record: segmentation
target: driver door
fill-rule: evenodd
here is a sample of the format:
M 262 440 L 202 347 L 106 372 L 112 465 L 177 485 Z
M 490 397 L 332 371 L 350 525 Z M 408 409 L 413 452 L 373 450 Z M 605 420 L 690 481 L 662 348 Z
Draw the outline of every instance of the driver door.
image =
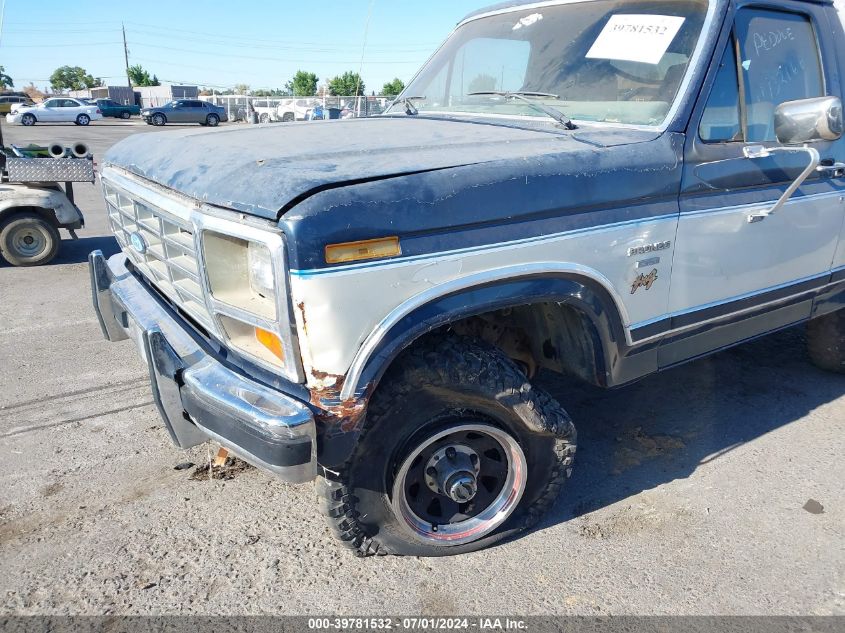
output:
M 46 100 L 43 104 L 43 107 L 36 115 L 40 121 L 57 121 L 60 119 L 61 109 L 61 103 L 65 100 L 55 98 Z
M 185 101 L 174 101 L 171 109 L 166 114 L 168 122 L 179 123 L 187 122 L 188 112 Z
M 669 304 L 670 328 L 676 335 L 658 353 L 661 368 L 809 318 L 813 291 L 828 282 L 845 208 L 839 198 L 845 190 L 845 181 L 838 172 L 819 172 L 812 174 L 779 211 L 760 220 L 750 220 L 753 213 L 770 208 L 812 160 L 806 152 L 776 153 L 764 158 L 746 159 L 742 149 L 748 145 L 778 146 L 774 133 L 774 109 L 786 101 L 841 94 L 834 65 L 835 53 L 823 6 L 799 1 L 767 5 L 740 3 L 731 32 L 723 35 L 723 52 L 709 93 L 703 92 L 688 129 Z M 845 140 L 812 143 L 826 163 L 845 160 Z

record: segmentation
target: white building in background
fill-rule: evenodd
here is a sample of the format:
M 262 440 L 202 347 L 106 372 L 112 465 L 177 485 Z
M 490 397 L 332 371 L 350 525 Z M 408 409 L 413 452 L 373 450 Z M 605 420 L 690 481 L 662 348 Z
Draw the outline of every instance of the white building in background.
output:
M 167 85 L 144 87 L 136 87 L 135 92 L 140 95 L 140 103 L 141 107 L 154 107 L 162 105 L 175 99 L 198 99 L 199 88 L 195 85 L 187 85 L 167 84 Z

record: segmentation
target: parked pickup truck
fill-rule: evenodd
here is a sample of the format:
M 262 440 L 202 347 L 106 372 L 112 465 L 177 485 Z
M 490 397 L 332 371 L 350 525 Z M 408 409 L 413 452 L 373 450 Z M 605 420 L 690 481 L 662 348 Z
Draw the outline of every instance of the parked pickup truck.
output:
M 110 117 L 126 119 L 130 119 L 132 115 L 140 116 L 140 107 L 137 105 L 121 104 L 109 99 L 95 99 L 94 104 L 98 106 L 104 118 L 105 117 Z
M 337 538 L 359 554 L 445 555 L 476 550 L 535 524 L 557 497 L 573 468 L 577 434 L 566 408 L 532 383 L 539 369 L 562 372 L 601 387 L 612 388 L 779 329 L 806 323 L 810 359 L 823 370 L 845 370 L 845 179 L 842 98 L 845 87 L 845 36 L 832 4 L 823 0 L 562 0 L 558 2 L 508 2 L 466 17 L 385 114 L 376 118 L 208 133 L 135 134 L 109 150 L 101 177 L 110 220 L 122 252 L 107 260 L 97 251 L 89 257 L 95 307 L 108 340 L 134 339 L 149 364 L 154 397 L 172 440 L 183 449 L 210 439 L 287 482 L 317 481 L 321 508 Z

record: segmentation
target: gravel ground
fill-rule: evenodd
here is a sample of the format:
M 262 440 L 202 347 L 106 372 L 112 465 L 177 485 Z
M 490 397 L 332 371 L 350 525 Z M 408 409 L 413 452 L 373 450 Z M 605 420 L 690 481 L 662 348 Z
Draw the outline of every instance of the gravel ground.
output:
M 579 454 L 573 479 L 548 518 L 530 534 L 483 552 L 447 559 L 393 558 L 357 559 L 334 543 L 318 515 L 311 485 L 286 486 L 254 469 L 235 469 L 228 479 L 210 479 L 196 468 L 207 463 L 213 447 L 201 446 L 184 453 L 172 446 L 152 404 L 145 371 L 130 342 L 112 345 L 103 340 L 90 305 L 86 256 L 94 248 L 115 252 L 97 188 L 85 185 L 76 188 L 88 225 L 51 266 L 33 269 L 0 268 L 0 458 L 0 589 L 2 612 L 20 614 L 477 614 L 845 614 L 845 378 L 817 371 L 806 359 L 802 329 L 789 330 L 608 393 L 549 376 L 539 381 L 566 405 L 579 427 Z M 87 141 L 99 157 L 108 146 L 128 134 L 153 130 L 136 122 L 98 122 L 86 129 L 69 126 L 3 127 L 7 142 Z M 175 470 L 186 461 L 197 466 Z

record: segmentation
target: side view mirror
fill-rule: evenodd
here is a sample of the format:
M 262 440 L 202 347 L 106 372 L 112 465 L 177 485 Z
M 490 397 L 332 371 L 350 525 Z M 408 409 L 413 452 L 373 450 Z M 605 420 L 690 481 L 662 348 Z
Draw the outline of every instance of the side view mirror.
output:
M 783 102 L 777 107 L 774 114 L 774 125 L 776 138 L 783 145 L 801 144 L 817 141 L 832 141 L 837 140 L 843 135 L 843 114 L 841 98 L 830 96 Z

